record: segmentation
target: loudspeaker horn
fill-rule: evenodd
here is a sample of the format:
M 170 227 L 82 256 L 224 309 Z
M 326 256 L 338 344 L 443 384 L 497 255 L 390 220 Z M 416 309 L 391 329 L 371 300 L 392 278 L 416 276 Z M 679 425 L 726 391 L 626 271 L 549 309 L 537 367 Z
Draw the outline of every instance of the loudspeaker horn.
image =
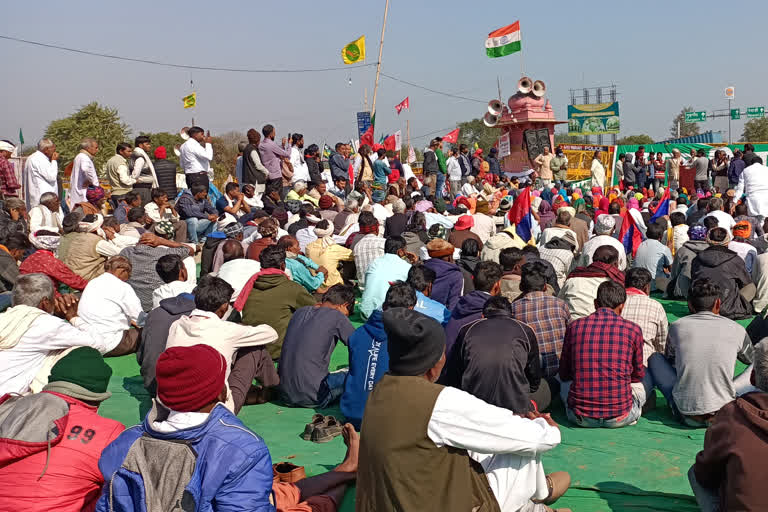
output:
M 486 127 L 495 127 L 499 120 L 499 116 L 491 113 L 492 112 L 486 112 L 485 117 L 484 115 L 483 121 Z
M 533 85 L 533 81 L 530 77 L 524 76 L 519 80 L 517 85 L 518 87 L 518 91 L 523 94 L 527 94 L 531 92 Z
M 185 141 L 189 139 L 189 137 L 188 133 L 189 127 L 184 126 L 179 132 L 180 137 Z
M 540 80 L 536 80 L 533 84 L 531 93 L 532 92 L 535 96 L 539 97 L 543 97 L 546 93 L 546 86 L 544 82 Z
M 487 110 L 491 115 L 498 116 L 502 115 L 503 109 L 503 105 L 501 101 L 497 99 L 493 99 L 488 102 Z

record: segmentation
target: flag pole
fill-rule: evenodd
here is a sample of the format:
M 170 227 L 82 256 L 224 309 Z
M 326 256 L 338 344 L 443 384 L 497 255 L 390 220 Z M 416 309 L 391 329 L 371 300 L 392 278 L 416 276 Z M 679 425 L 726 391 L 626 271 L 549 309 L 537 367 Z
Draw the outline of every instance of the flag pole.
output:
M 379 51 L 378 56 L 376 77 L 375 82 L 372 103 L 372 118 L 375 113 L 377 94 L 378 86 L 379 82 L 384 39 L 387 16 L 388 10 L 389 0 L 386 0 L 385 4 L 385 8 L 383 21 L 381 34 Z
M 525 76 L 524 69 L 523 49 L 522 44 L 522 31 L 520 27 L 519 31 L 520 41 L 520 59 L 521 73 L 521 77 Z

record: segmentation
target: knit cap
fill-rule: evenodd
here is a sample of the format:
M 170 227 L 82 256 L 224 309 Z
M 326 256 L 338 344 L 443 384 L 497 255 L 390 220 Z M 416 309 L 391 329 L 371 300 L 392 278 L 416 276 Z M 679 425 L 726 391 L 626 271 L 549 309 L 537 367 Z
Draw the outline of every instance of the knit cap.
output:
M 199 344 L 187 347 L 172 347 L 165 350 L 158 359 L 156 367 L 157 395 L 162 404 L 174 411 L 181 412 L 196 412 L 214 401 L 224 389 L 227 366 L 225 357 L 214 348 L 208 345 Z
M 91 347 L 78 347 L 70 352 L 58 361 L 52 368 L 47 384 L 42 390 L 58 392 L 77 399 L 89 401 L 103 401 L 110 397 L 111 393 L 106 390 L 112 373 L 111 367 L 105 363 L 102 355 L 95 349 Z
M 444 330 L 435 320 L 420 313 L 407 308 L 398 307 L 386 310 L 382 315 L 384 329 L 387 334 L 387 347 L 389 358 L 389 370 L 393 375 L 406 376 L 416 376 L 423 375 L 437 363 L 445 352 L 446 343 Z

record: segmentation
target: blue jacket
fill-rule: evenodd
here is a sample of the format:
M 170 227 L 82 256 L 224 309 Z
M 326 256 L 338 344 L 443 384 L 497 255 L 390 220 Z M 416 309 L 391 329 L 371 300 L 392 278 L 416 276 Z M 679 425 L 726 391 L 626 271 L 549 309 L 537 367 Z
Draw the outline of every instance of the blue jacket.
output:
M 414 310 L 432 318 L 439 322 L 443 327 L 447 324 L 451 317 L 451 312 L 442 304 L 424 295 L 424 294 L 416 290 L 417 301 Z
M 313 276 L 310 272 L 309 268 L 317 271 L 318 265 L 310 259 L 303 255 L 299 255 L 296 259 L 285 258 L 286 269 L 290 270 L 293 277 L 293 281 L 302 285 L 308 292 L 313 293 L 324 283 L 325 277 L 324 273 L 320 272 Z
M 188 189 L 181 194 L 176 203 L 175 207 L 180 216 L 181 219 L 193 218 L 206 219 L 210 214 L 219 215 L 218 211 L 212 205 L 208 198 L 197 201 Z
M 221 512 L 248 510 L 260 512 L 274 512 L 275 508 L 269 501 L 272 488 L 273 475 L 271 458 L 265 442 L 249 429 L 221 403 L 214 407 L 205 423 L 198 426 L 170 433 L 161 433 L 152 429 L 151 425 L 157 414 L 155 407 L 146 417 L 143 424 L 135 426 L 125 431 L 103 451 L 98 464 L 106 483 L 96 508 L 97 511 L 147 512 L 144 496 L 144 482 L 141 474 L 121 468 L 126 456 L 134 443 L 145 434 L 155 439 L 187 441 L 196 454 L 197 459 L 192 476 L 185 490 L 194 499 L 196 512 L 216 511 Z M 110 493 L 114 507 L 110 509 Z
M 462 327 L 467 324 L 482 317 L 482 312 L 485 305 L 491 295 L 487 292 L 475 290 L 461 297 L 452 312 L 451 317 L 448 323 L 445 327 L 446 341 L 446 357 L 450 356 L 454 344 Z
M 368 395 L 376 384 L 389 369 L 389 358 L 387 346 L 387 336 L 383 326 L 381 310 L 374 310 L 364 325 L 355 330 L 348 342 L 349 358 L 349 372 L 345 382 L 345 388 L 340 402 L 341 411 L 349 422 L 359 431 Z
M 382 184 L 386 184 L 388 180 L 387 178 L 391 173 L 391 168 L 386 164 L 384 160 L 379 159 L 374 162 L 373 166 L 374 182 Z

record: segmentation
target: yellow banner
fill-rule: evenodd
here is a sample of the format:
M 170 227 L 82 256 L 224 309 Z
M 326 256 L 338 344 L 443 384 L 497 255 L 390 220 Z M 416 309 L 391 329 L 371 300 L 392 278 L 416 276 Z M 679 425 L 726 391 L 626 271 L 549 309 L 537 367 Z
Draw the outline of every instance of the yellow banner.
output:
M 192 93 L 192 94 L 186 96 L 182 98 L 184 107 L 185 109 L 190 108 L 192 108 L 196 106 L 196 93 Z
M 363 35 L 358 39 L 346 45 L 341 52 L 343 60 L 345 64 L 355 64 L 365 60 L 365 36 Z

